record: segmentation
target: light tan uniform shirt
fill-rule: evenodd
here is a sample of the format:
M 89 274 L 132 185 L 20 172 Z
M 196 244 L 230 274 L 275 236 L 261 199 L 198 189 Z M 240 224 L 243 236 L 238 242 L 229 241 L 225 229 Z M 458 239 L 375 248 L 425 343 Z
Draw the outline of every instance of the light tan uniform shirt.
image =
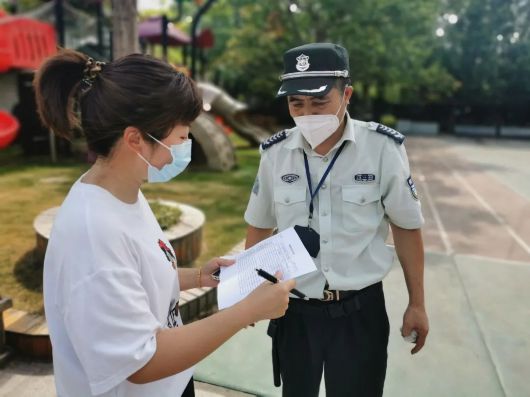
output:
M 245 219 L 248 224 L 257 228 L 276 228 L 280 231 L 296 225 L 308 226 L 310 194 L 304 164 L 303 151 L 307 153 L 313 192 L 343 140 L 348 141 L 314 200 L 314 210 L 311 225 L 320 235 L 320 253 L 314 260 L 318 271 L 297 278 L 297 288 L 311 298 L 322 298 L 326 280 L 330 289 L 343 290 L 358 290 L 382 280 L 390 270 L 394 256 L 394 249 L 385 244 L 389 231 L 389 222 L 405 229 L 419 229 L 424 222 L 421 211 L 421 206 L 411 177 L 405 148 L 391 137 L 375 131 L 379 124 L 354 120 L 348 117 L 342 138 L 327 155 L 322 156 L 314 152 L 296 127 L 286 131 L 287 137 L 263 150 L 258 173 L 245 214 Z

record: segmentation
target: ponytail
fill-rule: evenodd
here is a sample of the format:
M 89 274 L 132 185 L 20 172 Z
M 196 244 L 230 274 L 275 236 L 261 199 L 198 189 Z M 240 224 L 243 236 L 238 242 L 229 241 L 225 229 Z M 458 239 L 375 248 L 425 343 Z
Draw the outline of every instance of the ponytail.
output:
M 79 86 L 84 77 L 84 72 L 88 60 L 88 56 L 72 50 L 61 50 L 61 52 L 47 60 L 37 72 L 34 80 L 34 84 L 38 114 L 43 124 L 50 129 L 58 136 L 68 139 L 72 139 L 72 130 L 81 124 L 74 107 Z
M 44 125 L 52 130 L 58 136 L 71 139 L 75 129 L 80 128 L 90 150 L 102 157 L 108 157 L 126 128 L 132 126 L 138 129 L 149 143 L 153 144 L 147 133 L 159 140 L 164 139 L 176 125 L 189 125 L 202 111 L 202 99 L 193 81 L 188 77 L 165 62 L 146 55 L 136 54 L 128 55 L 107 64 L 95 61 L 83 54 L 72 50 L 63 50 L 47 60 L 37 73 L 34 82 L 38 113 Z

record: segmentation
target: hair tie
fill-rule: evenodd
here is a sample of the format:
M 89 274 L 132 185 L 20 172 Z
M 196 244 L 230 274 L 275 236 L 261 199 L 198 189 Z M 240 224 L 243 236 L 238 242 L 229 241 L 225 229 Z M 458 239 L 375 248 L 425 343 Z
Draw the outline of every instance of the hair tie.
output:
M 106 64 L 105 62 L 97 61 L 90 57 L 86 61 L 84 72 L 83 70 L 83 82 L 87 87 L 87 88 L 91 87 L 94 81 L 99 74 L 102 70 L 102 69 Z

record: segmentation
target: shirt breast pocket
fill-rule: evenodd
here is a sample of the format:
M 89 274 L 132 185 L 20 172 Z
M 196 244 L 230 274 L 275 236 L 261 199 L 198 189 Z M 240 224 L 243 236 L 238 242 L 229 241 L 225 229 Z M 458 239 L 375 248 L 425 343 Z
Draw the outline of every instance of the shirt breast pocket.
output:
M 381 197 L 378 183 L 373 185 L 346 185 L 342 186 L 342 220 L 344 228 L 348 231 L 368 231 L 377 229 L 384 213 L 381 202 Z
M 306 204 L 306 187 L 288 188 L 283 187 L 274 189 L 274 201 L 277 220 L 277 224 L 280 230 L 299 224 L 302 225 L 306 225 L 308 221 L 309 210 Z

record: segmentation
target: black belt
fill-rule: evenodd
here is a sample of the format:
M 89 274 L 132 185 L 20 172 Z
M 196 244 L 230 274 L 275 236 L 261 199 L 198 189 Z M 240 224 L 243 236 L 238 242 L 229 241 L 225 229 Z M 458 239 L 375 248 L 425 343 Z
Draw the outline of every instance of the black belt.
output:
M 344 300 L 359 293 L 359 291 L 357 290 L 348 291 L 336 290 L 332 290 L 326 289 L 323 291 L 324 295 L 322 299 L 317 299 L 320 301 L 327 302 Z
M 369 290 L 373 289 L 377 289 L 381 282 L 371 285 L 360 290 L 330 290 L 327 281 L 323 293 L 323 298 L 314 300 L 326 302 L 340 301 L 361 293 L 365 293 Z
M 361 310 L 362 299 L 378 295 L 382 292 L 382 281 L 360 290 L 350 291 L 334 291 L 334 299 L 327 300 L 319 299 L 309 299 L 308 301 L 301 299 L 290 299 L 288 311 L 309 314 L 325 315 L 332 318 L 336 318 L 348 315 L 353 312 Z M 277 387 L 281 386 L 281 378 L 278 339 L 278 331 L 280 324 L 281 318 L 270 321 L 267 333 L 272 339 L 272 358 L 274 385 Z

